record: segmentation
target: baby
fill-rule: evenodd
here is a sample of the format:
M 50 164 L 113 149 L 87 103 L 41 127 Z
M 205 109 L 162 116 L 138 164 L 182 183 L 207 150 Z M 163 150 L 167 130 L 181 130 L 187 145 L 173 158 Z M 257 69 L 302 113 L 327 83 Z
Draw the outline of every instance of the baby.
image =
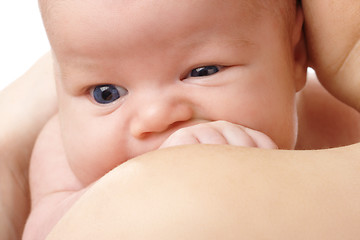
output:
M 306 55 L 302 35 L 303 15 L 295 1 L 269 0 L 184 0 L 180 1 L 158 0 L 108 1 L 90 0 L 74 1 L 39 0 L 44 22 L 54 54 L 59 105 L 59 113 L 54 122 L 60 125 L 63 146 L 67 156 L 54 164 L 54 160 L 40 161 L 33 156 L 30 173 L 32 197 L 32 213 L 27 223 L 24 239 L 43 239 L 75 200 L 85 189 L 112 169 L 132 158 L 155 149 L 183 144 L 227 144 L 250 147 L 294 149 L 297 135 L 297 123 L 295 98 L 296 92 L 303 88 L 306 76 Z
M 303 87 L 305 80 L 306 66 L 304 49 L 301 45 L 302 13 L 295 10 L 295 3 L 274 3 L 267 1 L 230 0 L 226 1 L 97 1 L 47 1 L 43 4 L 45 24 L 56 60 L 57 80 L 59 99 L 59 116 L 65 150 L 72 170 L 79 180 L 86 185 L 93 182 L 118 165 L 140 154 L 165 146 L 196 143 L 227 143 L 237 145 L 267 147 L 274 148 L 272 141 L 281 149 L 290 149 L 294 147 L 297 132 L 296 125 L 295 93 Z M 173 133 L 188 126 L 195 126 L 177 133 Z

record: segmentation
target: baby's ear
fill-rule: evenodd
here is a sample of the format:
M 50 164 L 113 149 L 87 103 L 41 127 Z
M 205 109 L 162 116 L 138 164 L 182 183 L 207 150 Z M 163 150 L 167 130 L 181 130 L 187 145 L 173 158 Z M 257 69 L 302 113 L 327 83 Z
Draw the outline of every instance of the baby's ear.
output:
M 306 77 L 308 64 L 306 44 L 305 41 L 304 33 L 303 29 L 304 19 L 302 8 L 299 4 L 296 10 L 296 17 L 292 31 L 292 43 L 294 62 L 294 79 L 295 83 L 296 91 L 300 91 L 304 86 L 306 82 Z

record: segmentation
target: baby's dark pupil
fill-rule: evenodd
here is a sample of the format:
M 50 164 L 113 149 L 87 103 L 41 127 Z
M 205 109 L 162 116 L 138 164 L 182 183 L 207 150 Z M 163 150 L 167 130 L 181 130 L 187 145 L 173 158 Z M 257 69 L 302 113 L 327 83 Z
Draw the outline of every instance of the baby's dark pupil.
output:
M 102 92 L 102 96 L 103 100 L 109 101 L 112 100 L 112 93 L 110 89 L 108 88 Z
M 198 74 L 200 76 L 205 76 L 209 73 L 209 69 L 204 68 L 200 68 L 202 69 L 199 69 Z

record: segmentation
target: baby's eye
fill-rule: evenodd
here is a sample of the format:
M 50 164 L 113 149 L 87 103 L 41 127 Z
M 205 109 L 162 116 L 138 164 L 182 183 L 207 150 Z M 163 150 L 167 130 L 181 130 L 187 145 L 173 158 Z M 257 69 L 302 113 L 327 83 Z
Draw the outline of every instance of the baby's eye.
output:
M 91 94 L 94 100 L 98 103 L 103 104 L 107 104 L 111 103 L 124 96 L 127 95 L 128 91 L 125 88 L 117 86 L 111 85 L 102 85 L 94 87 L 91 91 Z
M 200 77 L 212 75 L 216 73 L 220 70 L 220 67 L 218 66 L 213 65 L 211 66 L 204 66 L 196 68 L 191 71 L 189 76 L 192 77 Z

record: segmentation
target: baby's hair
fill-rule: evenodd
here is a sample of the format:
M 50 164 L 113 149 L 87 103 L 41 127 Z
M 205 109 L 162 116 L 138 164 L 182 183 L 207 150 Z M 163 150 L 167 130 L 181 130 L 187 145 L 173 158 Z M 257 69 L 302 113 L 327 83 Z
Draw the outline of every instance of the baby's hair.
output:
M 294 24 L 296 15 L 297 8 L 301 6 L 301 0 L 259 0 L 255 1 L 251 0 L 249 0 L 254 2 L 252 3 L 257 3 L 257 7 L 260 9 L 267 11 L 273 14 L 279 22 L 279 24 L 290 32 L 292 31 L 292 28 Z

